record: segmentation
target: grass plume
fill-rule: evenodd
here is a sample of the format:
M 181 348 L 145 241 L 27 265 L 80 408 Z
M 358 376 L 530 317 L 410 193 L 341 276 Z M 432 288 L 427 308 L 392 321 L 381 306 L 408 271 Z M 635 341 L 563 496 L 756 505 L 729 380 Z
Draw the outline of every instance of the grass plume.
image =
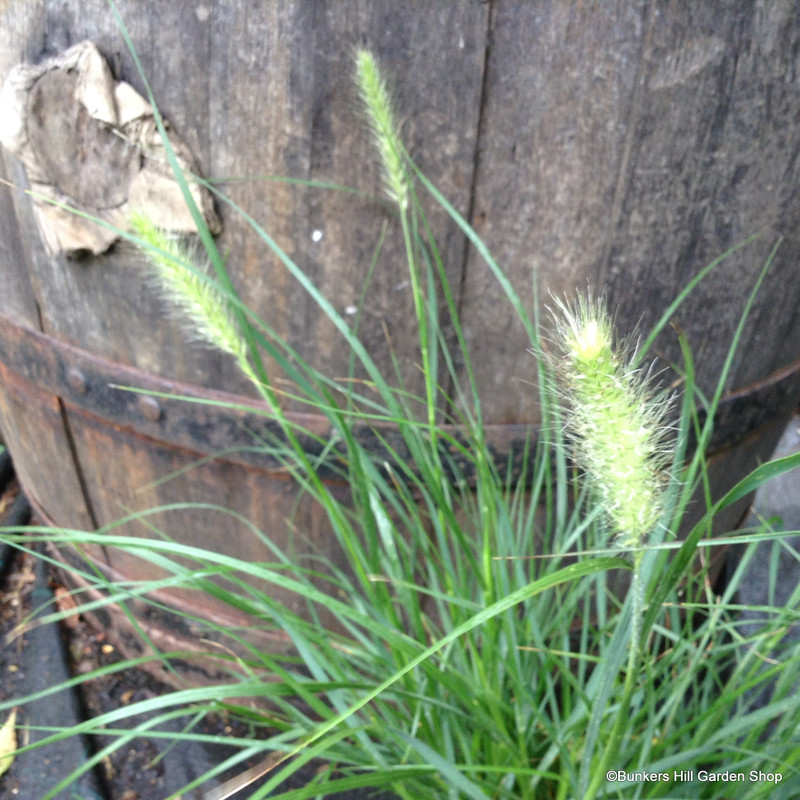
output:
M 602 301 L 587 297 L 579 297 L 571 306 L 560 301 L 556 302 L 556 339 L 563 357 L 557 368 L 569 409 L 568 423 L 578 463 L 585 470 L 621 546 L 626 549 L 638 549 L 658 522 L 662 510 L 667 467 L 672 458 L 666 435 L 669 431 L 665 416 L 670 404 L 653 398 L 656 390 L 646 373 L 633 366 L 623 347 L 615 347 L 612 320 Z
M 140 212 L 134 212 L 130 219 L 131 228 L 138 239 L 137 245 L 153 268 L 153 273 L 168 304 L 180 310 L 188 324 L 189 333 L 192 337 L 233 356 L 242 371 L 252 380 L 258 383 L 248 359 L 246 342 L 233 316 L 230 305 L 224 296 L 208 277 L 204 275 L 195 258 L 179 239 L 159 228 L 153 220 Z
M 398 204 L 403 212 L 408 208 L 409 198 L 409 190 L 408 179 L 403 156 L 403 148 L 397 133 L 398 127 L 392 107 L 388 87 L 379 70 L 373 55 L 365 50 L 359 50 L 356 54 L 356 80 L 361 100 L 378 149 L 384 173 L 385 190 L 390 199 Z

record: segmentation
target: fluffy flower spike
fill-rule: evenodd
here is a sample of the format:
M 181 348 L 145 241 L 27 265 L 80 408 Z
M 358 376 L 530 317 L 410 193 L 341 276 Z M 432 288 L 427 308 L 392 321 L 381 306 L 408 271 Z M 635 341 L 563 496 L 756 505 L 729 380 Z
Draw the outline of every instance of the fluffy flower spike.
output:
M 254 378 L 247 358 L 247 346 L 232 315 L 230 304 L 214 284 L 197 272 L 203 271 L 197 264 L 191 253 L 175 238 L 169 235 L 147 216 L 138 212 L 131 215 L 130 227 L 140 241 L 139 247 L 152 266 L 154 275 L 166 299 L 181 310 L 192 336 L 233 356 L 248 377 Z
M 373 55 L 364 49 L 356 52 L 355 65 L 355 75 L 359 92 L 381 161 L 384 173 L 384 181 L 387 195 L 404 210 L 408 205 L 409 188 L 402 146 L 397 133 L 397 126 L 386 82 L 383 78 Z
M 665 423 L 669 402 L 651 399 L 656 390 L 647 374 L 632 366 L 629 352 L 614 342 L 613 322 L 603 302 L 590 296 L 578 298 L 571 306 L 558 300 L 552 312 L 556 323 L 556 340 L 561 356 L 557 371 L 567 403 L 568 429 L 573 442 L 576 460 L 589 478 L 620 545 L 627 550 L 640 549 L 647 535 L 655 528 L 662 510 L 666 471 L 671 458 L 666 436 L 670 427 Z

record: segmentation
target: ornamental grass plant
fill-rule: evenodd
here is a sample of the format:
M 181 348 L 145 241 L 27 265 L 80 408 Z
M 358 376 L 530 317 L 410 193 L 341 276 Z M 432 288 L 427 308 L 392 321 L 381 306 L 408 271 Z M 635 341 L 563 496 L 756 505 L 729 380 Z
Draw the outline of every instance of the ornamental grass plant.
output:
M 171 240 L 150 220 L 137 217 L 126 237 L 143 250 L 167 302 L 182 309 L 192 334 L 231 355 L 252 381 L 282 432 L 263 446 L 322 508 L 348 563 L 347 572 L 319 558 L 294 561 L 274 546 L 272 563 L 250 563 L 174 541 L 156 530 L 148 539 L 120 536 L 112 525 L 95 532 L 25 528 L 2 534 L 17 546 L 93 544 L 124 549 L 157 566 L 166 579 L 109 584 L 88 565 L 74 568 L 82 580 L 103 590 L 106 599 L 87 601 L 76 591 L 78 612 L 106 603 L 128 604 L 165 585 L 181 585 L 251 613 L 255 626 L 282 632 L 294 646 L 288 657 L 255 648 L 244 631 L 214 630 L 213 623 L 192 619 L 230 644 L 214 657 L 229 664 L 230 679 L 211 687 L 187 688 L 111 711 L 69 730 L 54 730 L 37 747 L 80 732 L 114 739 L 40 800 L 51 798 L 132 737 L 176 738 L 158 725 L 183 719 L 182 739 L 203 742 L 195 721 L 212 711 L 246 721 L 252 734 L 229 741 L 240 751 L 171 797 L 204 787 L 207 800 L 237 797 L 319 798 L 352 788 L 383 789 L 401 798 L 525 799 L 794 797 L 800 777 L 800 651 L 785 638 L 797 615 L 800 586 L 785 607 L 763 607 L 761 628 L 739 621 L 736 591 L 757 544 L 770 539 L 779 548 L 789 535 L 772 523 L 710 540 L 711 523 L 721 510 L 800 461 L 795 455 L 761 466 L 720 498 L 708 496 L 706 454 L 716 409 L 742 330 L 738 327 L 716 393 L 708 398 L 696 389 L 690 347 L 682 336 L 681 394 L 671 399 L 644 367 L 650 343 L 713 263 L 681 292 L 637 351 L 618 341 L 602 297 L 555 298 L 551 314 L 539 316 L 539 298 L 521 299 L 476 233 L 421 172 L 404 149 L 382 76 L 370 53 L 356 54 L 357 83 L 404 240 L 425 396 L 412 399 L 396 377 L 380 372 L 357 333 L 256 219 L 209 183 L 219 202 L 247 219 L 256 238 L 275 255 L 331 321 L 374 391 L 316 372 L 241 301 L 188 189 L 193 176 L 175 172 L 199 229 L 204 263 Z M 484 258 L 530 338 L 531 351 L 518 358 L 538 360 L 542 429 L 521 454 L 518 480 L 490 452 L 461 323 L 426 211 L 430 204 L 448 213 Z M 259 359 L 264 352 L 283 366 L 298 400 L 327 418 L 337 438 L 329 459 L 350 489 L 345 502 L 320 479 L 317 462 L 303 449 L 296 424 L 282 413 L 279 393 Z M 733 542 L 745 546 L 744 557 L 719 595 L 697 554 Z M 352 433 L 355 422 L 373 424 L 388 457 L 377 460 Z M 703 517 L 682 540 L 674 537 L 697 490 L 707 503 Z M 102 669 L 104 674 L 152 659 L 167 665 L 186 654 L 158 653 Z M 264 764 L 216 786 L 219 775 L 258 755 Z M 303 611 L 294 611 L 272 599 L 272 585 L 296 595 Z M 279 788 L 312 763 L 304 788 Z M 619 573 L 632 576 L 622 596 L 609 588 Z M 121 723 L 146 711 L 150 719 L 131 731 Z M 0 716 L 34 698 L 0 702 Z M 322 609 L 336 620 L 335 630 L 319 622 Z M 453 392 L 444 396 L 441 374 L 452 380 Z M 62 618 L 61 612 L 42 615 L 39 622 Z M 383 437 L 388 424 L 400 439 Z M 251 531 L 270 545 L 268 532 Z M 149 512 L 133 515 L 148 525 Z

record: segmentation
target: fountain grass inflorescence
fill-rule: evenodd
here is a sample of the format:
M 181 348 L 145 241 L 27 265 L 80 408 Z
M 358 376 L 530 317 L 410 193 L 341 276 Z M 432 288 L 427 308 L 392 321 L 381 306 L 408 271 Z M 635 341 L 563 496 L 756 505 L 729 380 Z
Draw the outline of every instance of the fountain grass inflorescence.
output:
M 397 124 L 391 103 L 387 85 L 380 72 L 373 55 L 368 50 L 359 50 L 356 54 L 355 63 L 356 81 L 367 119 L 379 152 L 384 172 L 385 189 L 390 199 L 397 203 L 401 210 L 406 210 L 409 202 L 409 188 L 403 154 L 403 149 L 397 133 Z
M 568 425 L 579 466 L 584 469 L 606 513 L 618 542 L 625 549 L 634 550 L 641 547 L 645 538 L 656 526 L 663 508 L 663 497 L 670 455 L 666 437 L 670 430 L 665 418 L 670 402 L 659 398 L 647 373 L 635 367 L 624 346 L 615 347 L 612 320 L 602 301 L 589 296 L 577 299 L 571 306 L 557 300 L 556 335 L 562 356 L 558 369 L 569 410 Z
M 186 320 L 189 332 L 192 337 L 233 356 L 248 378 L 256 380 L 249 363 L 247 345 L 233 316 L 231 305 L 216 285 L 205 275 L 197 263 L 197 259 L 179 240 L 165 232 L 152 219 L 141 213 L 137 212 L 131 215 L 130 225 L 138 240 L 137 245 L 152 266 L 152 273 L 169 304 L 181 310 Z

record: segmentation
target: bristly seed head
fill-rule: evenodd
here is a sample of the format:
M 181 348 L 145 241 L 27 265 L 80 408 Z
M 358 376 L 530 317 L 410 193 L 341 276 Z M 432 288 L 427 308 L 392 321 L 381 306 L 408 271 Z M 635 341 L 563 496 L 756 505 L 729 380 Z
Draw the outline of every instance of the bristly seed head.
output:
M 655 388 L 646 374 L 631 365 L 630 354 L 614 343 L 613 324 L 603 302 L 587 295 L 568 305 L 558 300 L 552 313 L 556 323 L 555 336 L 560 356 L 556 371 L 567 405 L 568 430 L 573 443 L 576 460 L 588 476 L 621 546 L 631 550 L 639 549 L 657 524 L 662 511 L 666 472 L 671 458 L 671 450 L 666 437 L 670 429 L 665 420 L 670 402 L 653 398 Z
M 404 210 L 408 207 L 409 188 L 403 148 L 397 133 L 397 126 L 386 82 L 383 78 L 373 55 L 365 50 L 358 50 L 355 59 L 355 75 L 360 95 L 382 164 L 387 195 Z
M 193 257 L 180 241 L 169 235 L 147 216 L 138 212 L 131 215 L 130 227 L 140 241 L 138 246 L 153 267 L 153 272 L 164 295 L 171 304 L 181 309 L 187 322 L 192 336 L 235 357 L 240 366 L 248 377 L 253 377 L 247 355 L 247 346 L 232 315 L 230 304 L 214 284 L 205 276 Z

